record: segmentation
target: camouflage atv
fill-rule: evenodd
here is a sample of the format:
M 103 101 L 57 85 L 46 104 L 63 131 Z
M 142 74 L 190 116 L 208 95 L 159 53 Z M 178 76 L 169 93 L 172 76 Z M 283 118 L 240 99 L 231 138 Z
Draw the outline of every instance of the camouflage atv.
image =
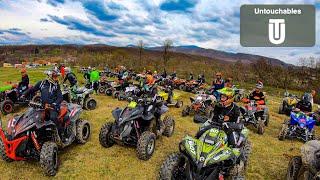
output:
M 243 179 L 248 162 L 249 155 L 251 151 L 251 146 L 249 142 L 246 138 L 240 138 L 238 131 L 239 132 L 247 134 L 247 130 L 242 125 L 233 123 L 221 123 L 207 121 L 197 134 L 196 137 L 187 136 L 183 138 L 179 145 L 179 151 L 169 155 L 162 165 L 159 174 L 161 180 L 178 179 L 223 179 L 226 177 L 230 177 L 233 179 Z M 227 133 L 229 130 L 234 131 L 228 137 Z M 240 144 L 239 146 L 235 146 L 232 144 Z M 246 132 L 240 132 L 245 130 Z
M 309 141 L 302 146 L 301 149 L 301 156 L 296 156 L 292 157 L 289 163 L 287 173 L 287 180 L 306 179 L 304 180 L 320 179 L 320 142 L 317 140 L 311 140 L 313 141 Z

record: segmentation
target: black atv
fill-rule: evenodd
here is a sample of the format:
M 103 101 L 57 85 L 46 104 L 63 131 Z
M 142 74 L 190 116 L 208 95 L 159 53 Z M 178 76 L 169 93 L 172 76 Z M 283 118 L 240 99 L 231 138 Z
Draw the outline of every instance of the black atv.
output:
M 21 92 L 17 92 L 19 91 L 15 88 L 4 92 L 3 91 L 0 100 L 1 100 L 0 107 L 2 114 L 6 115 L 11 113 L 14 112 L 14 106 L 17 105 L 22 105 L 20 106 L 26 105 L 30 102 L 35 95 L 34 93 L 30 94 L 25 98 L 20 98 L 22 94 Z
M 49 120 L 47 111 L 43 108 L 42 104 L 31 102 L 30 101 L 28 110 L 20 116 L 16 116 L 9 120 L 7 131 L 2 129 L 2 122 L 0 128 L 0 155 L 3 160 L 7 162 L 34 159 L 40 162 L 41 167 L 46 175 L 53 176 L 57 173 L 59 164 L 58 163 L 58 150 L 70 145 L 75 141 L 81 144 L 86 143 L 90 135 L 90 126 L 88 121 L 79 119 L 82 109 L 79 105 L 69 103 L 61 106 L 59 117 L 58 115 L 59 126 L 50 120 Z
M 168 111 L 168 107 L 164 106 L 159 96 L 155 96 L 151 99 L 141 99 L 137 102 L 131 101 L 126 108 L 122 109 L 118 108 L 112 111 L 112 114 L 115 120 L 114 122 L 108 122 L 102 126 L 99 136 L 100 143 L 102 146 L 107 148 L 112 146 L 115 143 L 119 143 L 117 144 L 132 146 L 137 148 L 137 155 L 139 159 L 146 160 L 150 159 L 155 149 L 155 145 L 156 137 L 163 135 L 169 137 L 173 135 L 175 126 L 175 122 L 173 118 L 167 115 L 162 122 L 161 115 Z

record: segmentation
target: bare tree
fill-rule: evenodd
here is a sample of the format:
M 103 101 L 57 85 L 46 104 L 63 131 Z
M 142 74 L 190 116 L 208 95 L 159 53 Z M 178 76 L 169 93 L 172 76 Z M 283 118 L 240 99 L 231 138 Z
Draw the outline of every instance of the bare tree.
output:
M 168 39 L 166 39 L 163 44 L 163 56 L 164 66 L 166 67 L 168 62 L 170 59 L 170 49 L 171 49 L 173 44 L 172 40 Z
M 142 63 L 142 55 L 144 48 L 145 45 L 142 40 L 139 40 L 138 45 L 137 44 L 139 51 L 139 62 Z

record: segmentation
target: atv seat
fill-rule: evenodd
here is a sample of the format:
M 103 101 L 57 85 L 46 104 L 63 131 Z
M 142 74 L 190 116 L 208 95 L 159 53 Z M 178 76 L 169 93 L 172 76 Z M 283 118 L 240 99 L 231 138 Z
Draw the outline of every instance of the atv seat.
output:
M 63 119 L 68 112 L 68 109 L 66 105 L 61 105 L 60 110 L 60 112 L 58 118 L 59 120 L 63 120 Z

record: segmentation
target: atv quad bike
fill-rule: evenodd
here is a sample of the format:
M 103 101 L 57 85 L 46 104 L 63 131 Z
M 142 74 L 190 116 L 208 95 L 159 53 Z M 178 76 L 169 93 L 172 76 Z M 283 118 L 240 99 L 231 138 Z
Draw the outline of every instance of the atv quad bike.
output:
M 162 165 L 159 174 L 161 180 L 178 179 L 204 179 L 208 180 L 217 179 L 223 179 L 226 177 L 230 177 L 233 179 L 244 179 L 245 172 L 251 150 L 251 146 L 249 142 L 246 138 L 240 138 L 238 134 L 243 129 L 243 125 L 231 123 L 209 122 L 210 123 L 205 123 L 195 137 L 187 136 L 183 138 L 179 145 L 179 151 L 168 156 Z M 228 131 L 235 131 L 228 136 Z M 233 146 L 239 143 L 239 146 Z
M 301 155 L 299 156 L 293 156 L 290 161 L 288 166 L 287 173 L 287 180 L 292 180 L 303 179 L 307 180 L 320 179 L 320 142 L 317 140 L 313 140 L 306 142 L 301 148 Z
M 103 147 L 109 148 L 116 143 L 123 145 L 126 145 L 136 147 L 137 151 L 137 155 L 139 159 L 146 160 L 150 159 L 155 149 L 156 137 L 163 135 L 169 137 L 173 135 L 175 126 L 174 118 L 167 116 L 162 120 L 160 119 L 162 114 L 168 111 L 167 107 L 163 105 L 162 101 L 159 101 L 159 96 L 155 96 L 152 100 L 142 99 L 137 103 L 132 101 L 123 109 L 118 108 L 112 111 L 112 114 L 115 120 L 114 122 L 109 122 L 103 125 L 100 131 L 99 137 L 100 143 Z
M 295 95 L 291 94 L 286 91 L 284 94 L 285 97 L 283 98 L 282 102 L 279 106 L 279 114 L 283 114 L 290 115 L 290 113 L 296 106 L 299 101 L 299 98 Z
M 243 107 L 241 107 L 241 111 L 242 117 L 243 122 L 247 125 L 253 125 L 257 130 L 258 134 L 263 134 L 265 130 L 265 126 L 268 126 L 269 122 L 269 113 L 264 111 L 264 106 L 260 106 L 258 101 L 250 100 L 250 102 Z
M 99 84 L 98 93 L 101 94 L 106 94 L 106 90 L 112 87 L 111 86 L 112 81 L 100 81 Z
M 91 97 L 90 95 L 93 94 L 93 89 L 88 89 L 84 87 L 79 88 L 78 87 L 74 93 L 67 85 L 64 85 L 64 88 L 62 92 L 63 97 L 63 101 L 64 100 L 69 103 L 74 103 L 79 105 L 84 109 L 89 110 L 93 110 L 96 108 L 97 104 L 96 100 Z
M 58 159 L 58 150 L 70 145 L 75 141 L 81 144 L 86 143 L 90 135 L 90 126 L 88 121 L 79 119 L 82 110 L 79 105 L 69 103 L 61 106 L 59 117 L 58 115 L 59 127 L 65 127 L 63 128 L 58 128 L 56 124 L 50 120 L 49 121 L 47 111 L 43 108 L 42 104 L 30 102 L 30 108 L 20 116 L 16 116 L 9 120 L 6 132 L 0 125 L 0 155 L 3 160 L 7 162 L 25 160 L 33 159 L 39 161 L 42 169 L 46 175 L 51 176 L 56 175 L 59 166 Z
M 186 85 L 185 87 L 186 80 L 184 79 L 174 78 L 172 82 L 172 84 L 175 89 L 179 89 L 180 90 L 185 91 Z
M 187 105 L 182 111 L 182 115 L 183 117 L 186 116 L 193 114 L 206 115 L 204 116 L 210 117 L 214 107 L 214 103 L 216 102 L 216 98 L 212 95 L 203 94 L 199 94 L 194 98 L 190 97 L 191 105 Z
M 179 108 L 183 106 L 183 101 L 181 100 L 179 95 L 173 92 L 173 88 L 172 90 L 171 86 L 167 86 L 163 88 L 162 91 L 159 92 L 159 97 L 160 95 L 163 99 L 166 106 L 170 107 L 174 106 L 173 107 Z
M 129 86 L 131 84 L 128 82 L 123 81 L 125 80 L 118 80 L 120 81 L 115 81 L 111 83 L 111 87 L 107 89 L 106 90 L 106 95 L 111 96 L 114 98 L 118 98 L 119 95 L 121 91 L 125 91 L 125 88 Z
M 23 106 L 28 105 L 29 102 L 31 101 L 35 94 L 33 93 L 29 94 L 26 98 L 20 98 L 22 94 L 20 91 L 19 93 L 16 87 L 15 89 L 13 85 L 8 85 L 6 86 L 2 86 L 4 87 L 0 88 L 0 101 L 1 99 L 0 108 L 1 112 L 5 115 L 14 112 L 15 105 Z M 29 88 L 33 87 L 31 86 L 27 87 Z
M 295 138 L 303 140 L 305 142 L 316 139 L 315 138 L 315 128 L 314 130 L 315 121 L 312 116 L 308 116 L 308 115 L 300 111 L 301 112 L 291 112 L 289 120 L 285 120 L 279 133 L 278 138 L 280 140 L 289 139 L 293 139 Z
M 128 85 L 130 86 L 126 87 L 124 91 L 119 91 L 118 98 L 118 100 L 128 100 L 130 98 L 134 98 L 134 99 L 142 94 L 140 93 L 141 91 L 139 87 L 134 85 Z

